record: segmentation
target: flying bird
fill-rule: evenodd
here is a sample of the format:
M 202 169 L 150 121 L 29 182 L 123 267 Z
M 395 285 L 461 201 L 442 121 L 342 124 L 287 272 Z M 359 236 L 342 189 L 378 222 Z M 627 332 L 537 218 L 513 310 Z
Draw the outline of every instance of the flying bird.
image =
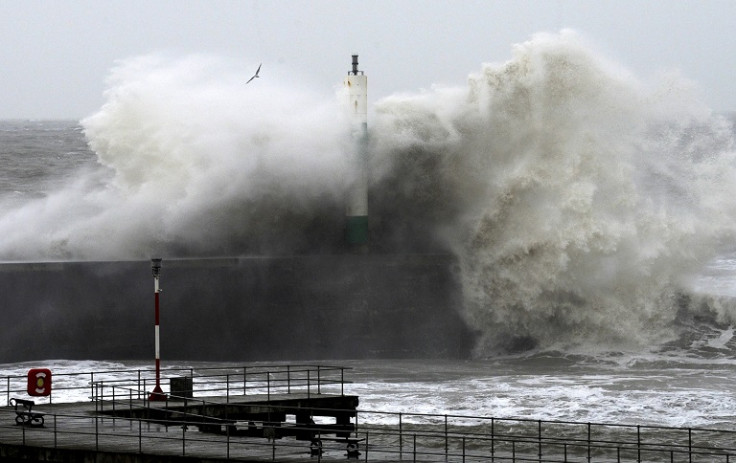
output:
M 255 73 L 246 83 L 246 84 L 250 83 L 253 79 L 261 77 L 259 75 L 259 74 L 262 64 L 261 62 L 258 67 Z

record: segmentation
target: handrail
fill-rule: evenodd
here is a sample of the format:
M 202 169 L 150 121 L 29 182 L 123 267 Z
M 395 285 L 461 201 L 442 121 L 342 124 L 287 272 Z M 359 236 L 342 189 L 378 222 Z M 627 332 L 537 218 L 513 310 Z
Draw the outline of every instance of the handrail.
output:
M 230 386 L 240 389 L 243 394 L 279 391 L 278 393 L 290 393 L 292 388 L 304 390 L 305 385 L 308 393 L 322 393 L 328 390 L 344 396 L 344 385 L 350 383 L 344 379 L 344 372 L 351 368 L 338 366 L 311 364 L 297 365 L 269 365 L 225 366 L 194 368 L 172 368 L 160 370 L 166 380 L 176 377 L 176 373 L 205 380 L 209 385 L 214 386 L 210 393 L 224 393 L 228 395 Z M 139 390 L 147 390 L 148 386 L 152 386 L 155 376 L 155 369 L 132 369 L 130 370 L 112 370 L 78 373 L 55 373 L 51 395 L 47 398 L 48 403 L 59 402 L 75 402 L 94 397 L 94 384 L 101 380 L 108 384 L 135 384 Z M 0 406 L 7 405 L 13 396 L 25 394 L 27 377 L 20 375 L 0 376 Z M 217 378 L 223 378 L 223 381 L 213 381 Z M 218 384 L 223 387 L 217 389 Z
M 360 442 L 361 460 L 387 460 L 487 462 L 547 462 L 551 463 L 605 461 L 708 461 L 728 463 L 736 454 L 736 449 L 714 442 L 710 445 L 693 446 L 690 442 L 653 442 L 639 434 L 635 442 L 625 436 L 618 438 L 614 430 L 599 437 L 592 434 L 584 439 L 559 435 L 562 430 L 550 430 L 547 435 L 542 421 L 541 435 L 532 436 L 535 425 L 533 420 L 496 420 L 512 422 L 517 428 L 504 428 L 494 423 L 493 432 L 480 432 L 476 427 L 453 423 L 455 419 L 473 420 L 479 417 L 459 415 L 448 416 L 448 426 L 444 425 L 445 415 L 429 415 L 437 419 L 433 425 L 423 425 L 422 429 L 373 424 L 367 421 L 366 415 L 394 414 L 390 412 L 359 410 L 361 426 L 352 433 L 352 442 Z M 172 422 L 181 432 L 159 430 L 146 419 L 119 417 L 114 419 L 128 424 L 122 425 L 100 415 L 48 414 L 45 428 L 31 428 L 13 425 L 11 408 L 0 408 L 0 445 L 14 439 L 21 445 L 49 445 L 48 433 L 53 433 L 53 447 L 68 447 L 71 441 L 76 448 L 106 449 L 113 442 L 117 450 L 154 454 L 159 442 L 176 442 L 182 456 L 201 450 L 196 445 L 206 442 L 217 449 L 218 455 L 247 455 L 252 452 L 276 459 L 277 455 L 283 456 L 306 451 L 310 443 L 293 439 L 267 439 L 232 435 L 228 426 L 222 434 L 186 433 L 194 427 L 206 424 L 220 425 L 224 421 L 194 414 L 184 415 Z M 344 455 L 346 439 L 324 439 L 324 450 L 333 456 Z M 293 430 L 313 431 L 315 439 L 323 439 L 319 426 L 307 428 L 292 423 Z M 721 437 L 720 442 L 733 443 L 734 432 Z M 693 430 L 675 428 L 651 427 L 667 431 L 677 430 L 689 433 Z M 587 428 L 588 423 L 566 422 L 562 424 Z M 277 426 L 282 423 L 258 422 L 262 426 Z

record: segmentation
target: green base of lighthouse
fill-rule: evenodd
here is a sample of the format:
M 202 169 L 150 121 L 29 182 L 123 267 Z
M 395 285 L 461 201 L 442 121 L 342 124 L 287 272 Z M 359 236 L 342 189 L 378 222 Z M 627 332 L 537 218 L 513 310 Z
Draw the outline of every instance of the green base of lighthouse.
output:
M 349 246 L 367 246 L 368 242 L 368 216 L 347 216 L 346 233 L 346 241 Z

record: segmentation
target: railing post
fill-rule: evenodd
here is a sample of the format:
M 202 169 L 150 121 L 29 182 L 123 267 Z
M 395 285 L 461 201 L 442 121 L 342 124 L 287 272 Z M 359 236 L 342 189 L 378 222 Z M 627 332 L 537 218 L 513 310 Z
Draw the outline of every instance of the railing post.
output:
M 466 454 L 465 443 L 465 436 L 463 436 L 462 439 L 462 462 L 465 463 Z
M 402 414 L 400 411 L 399 416 L 399 446 L 400 460 L 403 459 L 403 431 L 402 418 Z
M 413 462 L 416 462 L 416 455 L 417 451 L 416 440 L 416 432 L 413 436 Z
M 58 448 L 57 447 L 57 414 L 54 414 L 53 417 L 54 437 L 54 449 Z
M 495 460 L 495 418 L 491 418 L 491 461 L 494 462 Z
M 692 463 L 692 429 L 690 428 L 688 428 L 688 448 L 689 458 L 689 462 Z
M 90 382 L 91 396 L 91 400 L 94 401 L 95 401 L 95 391 L 94 374 L 92 371 L 90 374 Z
M 587 424 L 587 461 L 590 462 L 591 460 L 591 424 L 589 421 Z
M 226 403 L 228 403 L 229 404 L 230 388 L 229 389 L 230 381 L 230 373 L 226 374 Z
M 538 422 L 538 450 L 539 462 L 541 463 L 543 451 L 542 450 L 542 422 L 540 419 Z
M 139 447 L 139 453 L 142 453 L 142 419 L 139 418 L 137 421 L 138 421 L 138 429 Z
M 311 384 L 311 379 L 310 370 L 311 369 L 307 368 L 307 398 L 310 398 Z
M 267 371 L 266 373 L 267 383 L 267 397 L 269 401 L 270 399 L 270 389 L 271 391 L 270 384 L 270 372 Z
M 446 460 L 448 455 L 449 445 L 448 438 L 449 440 L 448 431 L 448 417 L 445 413 L 444 418 L 444 425 L 445 445 L 445 454 Z
M 290 394 L 291 394 L 291 380 L 290 369 L 290 365 L 287 365 L 287 393 Z
M 98 404 L 98 408 L 97 406 L 99 412 L 103 412 L 104 410 L 104 383 L 102 382 L 98 382 L 95 389 L 96 393 L 96 404 Z
M 317 393 L 318 395 L 321 394 L 321 368 L 319 364 L 317 367 Z
M 640 429 L 640 425 L 637 425 L 637 463 L 641 463 L 641 442 Z

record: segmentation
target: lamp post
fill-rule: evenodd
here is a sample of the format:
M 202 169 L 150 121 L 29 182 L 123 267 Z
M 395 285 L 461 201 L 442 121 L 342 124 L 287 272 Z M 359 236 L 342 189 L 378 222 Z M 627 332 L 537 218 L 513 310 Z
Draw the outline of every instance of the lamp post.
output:
M 160 386 L 160 353 L 159 330 L 159 294 L 161 290 L 159 286 L 159 280 L 161 268 L 161 258 L 151 258 L 151 267 L 154 280 L 155 321 L 155 377 L 156 383 L 154 388 L 149 397 L 149 401 L 163 401 L 167 398 Z

